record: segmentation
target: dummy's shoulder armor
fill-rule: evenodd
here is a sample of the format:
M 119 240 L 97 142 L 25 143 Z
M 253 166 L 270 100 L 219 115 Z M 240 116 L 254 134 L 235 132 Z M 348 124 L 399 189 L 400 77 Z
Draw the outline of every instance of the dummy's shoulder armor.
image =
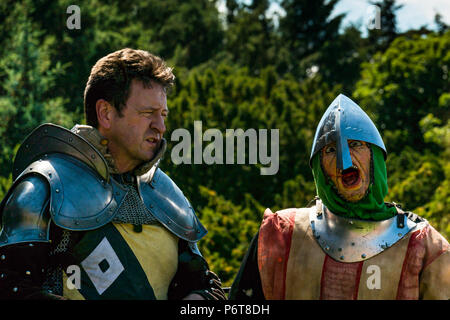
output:
M 180 238 L 189 241 L 197 241 L 203 237 L 207 232 L 196 215 L 189 201 L 175 183 L 161 170 L 156 168 L 150 182 L 146 176 L 142 176 L 138 178 L 138 187 L 143 201 L 147 208 L 159 222 Z
M 311 207 L 309 216 L 311 229 L 316 240 L 319 245 L 327 255 L 338 261 L 349 263 L 363 261 L 368 259 L 382 252 L 395 244 L 416 227 L 418 220 L 407 214 L 397 207 L 398 214 L 392 218 L 380 221 L 371 221 L 347 218 L 333 214 L 326 208 L 320 200 L 316 200 L 316 207 Z

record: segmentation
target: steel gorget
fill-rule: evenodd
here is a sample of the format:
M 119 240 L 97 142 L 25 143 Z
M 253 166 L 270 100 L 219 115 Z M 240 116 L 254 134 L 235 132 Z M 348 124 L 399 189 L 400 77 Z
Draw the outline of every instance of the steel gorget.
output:
M 334 214 L 327 209 L 320 200 L 316 200 L 316 206 L 311 208 L 309 216 L 311 229 L 316 240 L 325 253 L 335 260 L 348 263 L 363 261 L 368 259 L 382 252 L 395 244 L 416 227 L 416 223 L 407 218 L 405 214 L 397 215 L 389 219 L 378 221 L 371 221 L 347 218 Z M 403 223 L 398 223 L 400 217 L 403 219 Z

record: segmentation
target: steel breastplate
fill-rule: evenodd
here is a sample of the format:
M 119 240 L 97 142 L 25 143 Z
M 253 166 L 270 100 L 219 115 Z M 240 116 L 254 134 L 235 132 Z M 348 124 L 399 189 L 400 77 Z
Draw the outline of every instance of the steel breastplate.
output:
M 326 254 L 335 260 L 348 263 L 363 261 L 368 259 L 382 252 L 395 244 L 416 227 L 416 223 L 412 221 L 402 214 L 404 223 L 398 223 L 398 215 L 388 219 L 380 221 L 369 221 L 342 217 L 332 213 L 318 200 L 315 207 L 311 208 L 309 216 L 311 228 L 316 241 Z

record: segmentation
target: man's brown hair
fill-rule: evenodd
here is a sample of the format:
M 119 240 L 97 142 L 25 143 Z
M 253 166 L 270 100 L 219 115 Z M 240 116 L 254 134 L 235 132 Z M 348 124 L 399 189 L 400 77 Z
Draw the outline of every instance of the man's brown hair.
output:
M 96 110 L 96 102 L 100 99 L 104 99 L 114 106 L 120 115 L 125 105 L 130 93 L 130 86 L 133 79 L 141 81 L 145 87 L 151 87 L 151 81 L 158 83 L 166 89 L 173 85 L 175 77 L 172 72 L 172 68 L 168 67 L 165 62 L 161 58 L 146 51 L 125 48 L 107 55 L 96 62 L 91 71 L 84 93 L 84 103 L 86 122 L 89 125 L 98 128 L 98 122 Z

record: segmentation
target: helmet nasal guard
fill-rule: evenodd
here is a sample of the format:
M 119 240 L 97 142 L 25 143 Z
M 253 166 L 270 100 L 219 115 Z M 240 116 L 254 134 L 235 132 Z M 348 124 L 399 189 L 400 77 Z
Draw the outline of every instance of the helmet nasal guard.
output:
M 343 94 L 341 94 L 333 100 L 333 101 L 325 112 L 320 121 L 315 134 L 310 159 L 310 166 L 313 156 L 325 146 L 332 142 L 336 142 L 337 155 L 336 164 L 338 169 L 344 170 L 353 166 L 348 145 L 348 140 L 358 140 L 373 144 L 383 149 L 385 160 L 387 155 L 386 149 L 380 134 L 372 121 L 364 111 L 354 102 Z

